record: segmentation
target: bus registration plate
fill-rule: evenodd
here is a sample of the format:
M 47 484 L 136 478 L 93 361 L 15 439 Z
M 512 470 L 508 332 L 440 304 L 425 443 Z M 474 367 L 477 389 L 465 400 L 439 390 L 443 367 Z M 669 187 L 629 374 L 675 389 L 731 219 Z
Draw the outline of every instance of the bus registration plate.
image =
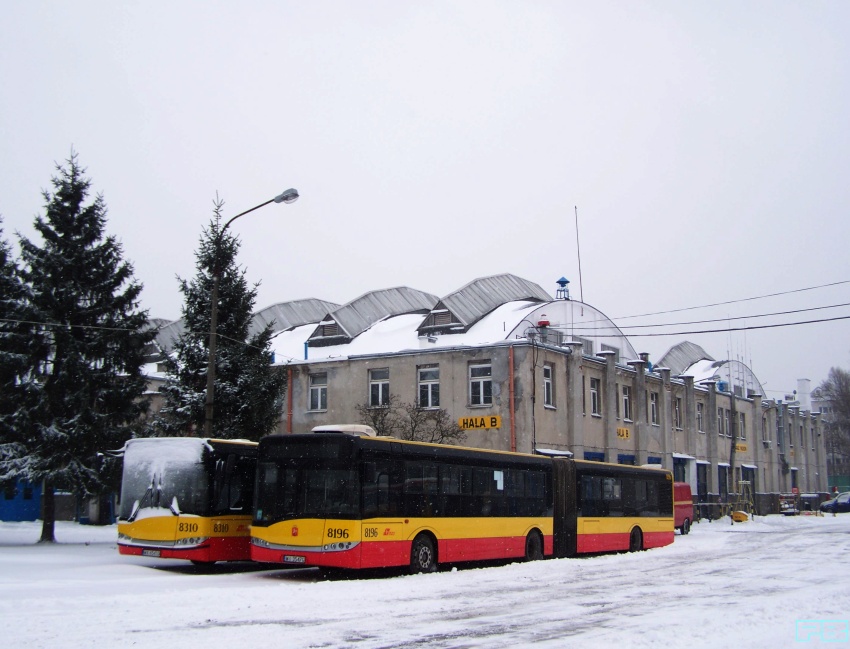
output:
M 283 559 L 285 563 L 305 563 L 306 559 L 304 556 L 294 555 L 284 555 Z
M 153 557 L 160 557 L 161 555 L 161 551 L 159 550 L 147 549 L 143 549 L 142 552 L 142 556 Z

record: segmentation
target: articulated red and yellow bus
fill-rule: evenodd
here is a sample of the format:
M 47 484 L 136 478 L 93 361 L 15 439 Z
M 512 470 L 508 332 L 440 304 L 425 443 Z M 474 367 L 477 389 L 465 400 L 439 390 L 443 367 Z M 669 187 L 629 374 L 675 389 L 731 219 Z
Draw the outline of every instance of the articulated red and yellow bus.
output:
M 258 444 L 250 441 L 191 438 L 145 438 L 129 440 L 125 446 L 118 526 L 118 546 L 120 554 L 189 560 L 195 563 L 250 560 L 249 536 Z
M 305 434 L 268 436 L 260 441 L 251 541 L 251 559 L 262 562 L 353 569 L 409 565 L 412 572 L 431 572 L 440 564 L 494 559 L 564 557 L 585 553 L 639 550 L 673 543 L 673 480 L 669 471 L 585 461 L 412 442 L 351 433 L 322 431 Z

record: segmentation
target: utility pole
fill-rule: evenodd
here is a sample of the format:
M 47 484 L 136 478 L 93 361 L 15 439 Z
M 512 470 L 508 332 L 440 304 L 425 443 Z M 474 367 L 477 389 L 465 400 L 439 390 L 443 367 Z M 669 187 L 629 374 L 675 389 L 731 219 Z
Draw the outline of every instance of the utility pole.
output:
M 729 479 L 732 489 L 737 495 L 737 488 L 735 480 L 735 463 L 737 435 L 738 419 L 735 390 L 730 379 L 730 432 L 731 436 L 730 459 L 730 475 Z M 731 524 L 734 524 L 734 518 L 730 509 L 730 518 Z M 726 497 L 731 501 L 731 490 Z

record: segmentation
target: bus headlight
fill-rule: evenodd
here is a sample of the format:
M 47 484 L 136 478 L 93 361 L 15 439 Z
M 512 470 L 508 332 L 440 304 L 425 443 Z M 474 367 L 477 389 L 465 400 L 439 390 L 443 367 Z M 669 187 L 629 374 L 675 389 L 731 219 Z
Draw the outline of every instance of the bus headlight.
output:
M 359 543 L 352 541 L 342 542 L 327 544 L 323 546 L 323 552 L 331 552 L 344 551 L 349 550 L 356 546 Z
M 177 540 L 175 544 L 178 547 L 192 547 L 201 545 L 210 539 L 207 537 L 188 537 L 186 538 L 182 538 Z

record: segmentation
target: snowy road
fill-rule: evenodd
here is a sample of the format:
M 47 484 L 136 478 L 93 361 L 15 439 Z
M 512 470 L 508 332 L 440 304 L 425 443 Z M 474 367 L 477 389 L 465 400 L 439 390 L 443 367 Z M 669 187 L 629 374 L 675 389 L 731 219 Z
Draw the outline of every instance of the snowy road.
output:
M 126 646 L 166 648 L 265 647 L 451 648 L 482 647 L 654 647 L 664 644 L 692 647 L 783 647 L 820 645 L 815 634 L 804 644 L 796 639 L 799 629 L 819 633 L 818 622 L 797 628 L 797 620 L 839 620 L 823 629 L 834 634 L 830 647 L 850 646 L 845 630 L 850 613 L 850 515 L 834 517 L 770 517 L 735 525 L 720 522 L 696 524 L 691 535 L 677 538 L 673 546 L 640 553 L 514 564 L 425 575 L 322 581 L 315 570 L 264 570 L 249 565 L 217 567 L 206 575 L 183 563 L 119 556 L 114 546 L 115 529 L 59 524 L 56 546 L 35 546 L 39 529 L 32 524 L 0 523 L 0 618 L 5 622 L 0 644 L 10 647 L 95 647 Z

